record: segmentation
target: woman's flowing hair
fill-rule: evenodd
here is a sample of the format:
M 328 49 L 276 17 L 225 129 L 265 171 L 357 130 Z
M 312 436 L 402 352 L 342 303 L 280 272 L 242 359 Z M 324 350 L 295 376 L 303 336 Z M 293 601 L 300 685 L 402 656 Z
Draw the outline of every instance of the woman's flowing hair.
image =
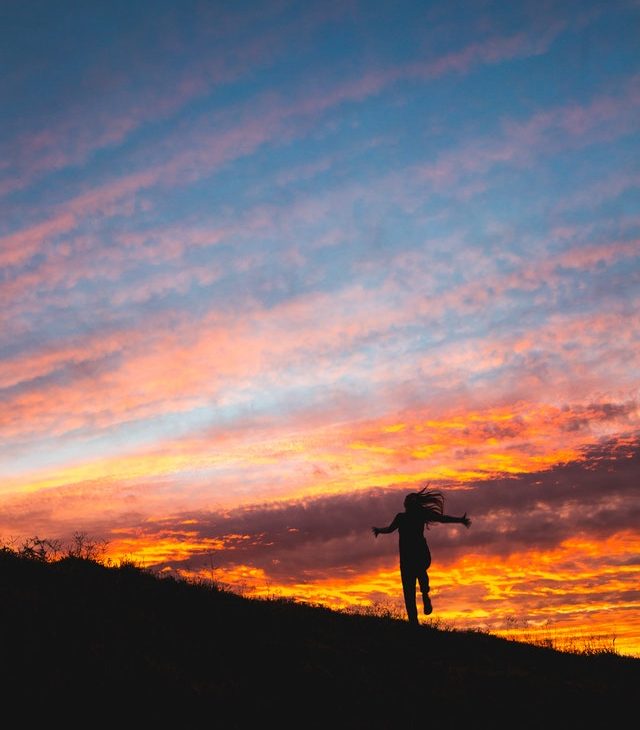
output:
M 428 485 L 417 492 L 411 493 L 407 495 L 404 501 L 405 509 L 410 510 L 419 509 L 423 510 L 428 514 L 430 511 L 432 513 L 443 514 L 444 506 L 444 496 L 440 491 L 428 489 Z M 426 522 L 430 521 L 427 518 Z

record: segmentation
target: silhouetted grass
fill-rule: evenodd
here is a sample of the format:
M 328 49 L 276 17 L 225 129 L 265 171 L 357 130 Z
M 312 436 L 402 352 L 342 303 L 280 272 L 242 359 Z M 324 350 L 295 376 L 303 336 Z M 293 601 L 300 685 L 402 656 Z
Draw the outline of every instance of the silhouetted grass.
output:
M 249 599 L 207 583 L 195 584 L 153 574 L 132 564 L 108 565 L 96 559 L 90 542 L 73 551 L 59 552 L 54 560 L 41 551 L 0 550 L 0 685 L 5 713 L 18 709 L 23 726 L 33 713 L 46 713 L 47 721 L 64 720 L 71 727 L 110 719 L 126 726 L 134 716 L 161 725 L 178 712 L 182 728 L 205 722 L 208 727 L 240 728 L 257 726 L 357 728 L 494 727 L 599 727 L 633 711 L 640 675 L 640 660 L 607 652 L 588 656 L 506 640 L 475 631 L 457 631 L 431 625 L 415 628 L 391 613 L 338 612 L 285 599 Z

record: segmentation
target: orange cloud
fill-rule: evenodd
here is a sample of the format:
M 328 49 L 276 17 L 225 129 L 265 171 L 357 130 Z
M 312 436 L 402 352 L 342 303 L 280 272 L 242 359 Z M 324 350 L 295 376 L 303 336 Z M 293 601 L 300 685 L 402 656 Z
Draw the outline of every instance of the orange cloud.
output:
M 633 558 L 638 554 L 640 539 L 636 533 L 620 533 L 598 543 L 569 539 L 553 550 L 530 550 L 512 554 L 507 558 L 470 554 L 451 562 L 437 561 L 429 570 L 436 621 L 458 629 L 480 629 L 511 638 L 550 644 L 559 649 L 614 648 L 623 653 L 640 656 L 640 622 L 635 611 L 636 603 L 633 598 L 626 603 L 608 597 L 635 591 L 640 571 Z M 405 618 L 398 570 L 395 563 L 367 572 L 354 570 L 344 577 L 280 583 L 262 569 L 242 563 L 229 567 L 220 567 L 216 558 L 217 545 L 195 544 L 200 551 L 211 551 L 210 566 L 192 570 L 182 567 L 173 571 L 187 579 L 212 580 L 253 598 L 283 597 L 344 610 L 386 610 L 401 619 Z M 142 541 L 139 551 L 134 543 L 125 543 L 130 553 L 144 562 L 147 555 L 153 555 L 153 542 L 148 549 Z M 167 563 L 183 555 L 179 544 L 171 556 L 164 553 Z M 158 550 L 170 544 L 160 540 Z

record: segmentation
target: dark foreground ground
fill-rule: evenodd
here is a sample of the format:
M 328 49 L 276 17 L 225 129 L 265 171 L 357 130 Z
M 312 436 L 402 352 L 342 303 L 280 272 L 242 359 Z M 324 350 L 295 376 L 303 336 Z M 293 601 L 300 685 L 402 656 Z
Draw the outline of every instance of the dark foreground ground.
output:
M 477 632 L 449 631 L 425 627 L 413 629 L 402 620 L 345 614 L 278 600 L 260 601 L 152 575 L 132 567 L 110 568 L 93 561 L 71 558 L 52 563 L 40 562 L 0 551 L 0 695 L 6 727 L 33 727 L 36 722 L 68 728 L 110 726 L 252 728 L 256 727 L 337 728 L 587 728 L 635 727 L 640 686 L 640 660 L 612 654 L 579 655 L 508 641 Z M 19 721 L 6 722 L 17 711 Z

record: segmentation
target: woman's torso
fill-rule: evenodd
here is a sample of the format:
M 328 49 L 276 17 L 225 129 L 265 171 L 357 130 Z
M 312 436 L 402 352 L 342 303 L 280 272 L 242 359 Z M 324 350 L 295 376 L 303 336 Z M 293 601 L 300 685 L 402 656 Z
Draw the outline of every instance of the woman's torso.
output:
M 396 518 L 398 524 L 400 553 L 409 555 L 422 552 L 428 548 L 424 534 L 424 528 L 427 516 L 425 512 L 421 510 L 420 512 L 409 512 L 399 513 Z

